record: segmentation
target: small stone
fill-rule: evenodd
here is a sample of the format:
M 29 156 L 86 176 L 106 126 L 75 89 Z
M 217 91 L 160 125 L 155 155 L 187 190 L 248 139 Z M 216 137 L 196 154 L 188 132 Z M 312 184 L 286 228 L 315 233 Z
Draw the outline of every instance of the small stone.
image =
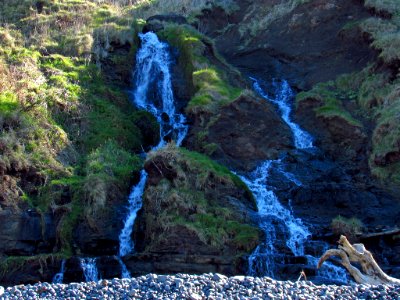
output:
M 203 298 L 199 295 L 194 293 L 192 294 L 190 294 L 189 299 L 192 300 L 200 300 Z
M 178 278 L 174 280 L 174 282 L 177 287 L 181 287 L 182 286 L 184 281 L 182 279 Z
M 225 279 L 227 278 L 223 275 L 217 273 L 213 275 L 212 279 L 215 281 L 220 281 Z
M 0 296 L 4 294 L 4 291 L 5 293 L 4 287 L 0 286 Z
M 159 275 L 158 278 L 158 282 L 163 283 L 164 283 L 168 280 L 168 276 L 163 275 Z

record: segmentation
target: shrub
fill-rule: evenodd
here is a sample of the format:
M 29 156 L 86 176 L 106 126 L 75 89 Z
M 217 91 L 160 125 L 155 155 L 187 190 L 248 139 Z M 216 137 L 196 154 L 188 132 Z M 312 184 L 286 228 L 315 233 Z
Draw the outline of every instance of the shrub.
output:
M 363 225 L 362 223 L 359 219 L 354 217 L 350 218 L 346 218 L 339 215 L 332 220 L 331 224 L 331 228 L 334 234 L 337 235 L 344 235 L 351 241 L 355 241 L 357 238 L 362 232 Z
M 178 13 L 183 15 L 187 17 L 191 17 L 201 12 L 203 9 L 208 8 L 212 5 L 218 6 L 229 12 L 236 10 L 237 6 L 234 0 L 217 0 L 213 1 L 205 0 L 136 0 L 134 6 L 131 10 L 133 17 L 146 19 L 154 15 L 173 13 Z

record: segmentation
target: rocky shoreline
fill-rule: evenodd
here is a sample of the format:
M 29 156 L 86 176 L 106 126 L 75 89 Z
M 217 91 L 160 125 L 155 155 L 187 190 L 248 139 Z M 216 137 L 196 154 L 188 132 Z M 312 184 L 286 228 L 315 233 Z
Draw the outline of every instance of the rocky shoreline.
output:
M 386 285 L 371 286 L 367 285 L 351 285 L 347 286 L 327 285 L 317 285 L 308 281 L 299 281 L 295 282 L 285 281 L 277 281 L 267 277 L 260 278 L 243 276 L 227 277 L 223 275 L 209 273 L 211 274 L 195 275 L 182 274 L 172 275 L 160 275 L 152 274 L 130 279 L 123 279 L 101 280 L 97 282 L 62 284 L 39 283 L 34 285 L 20 285 L 6 288 L 0 299 L 98 299 L 187 299 L 195 300 L 208 299 L 400 299 L 400 286 Z

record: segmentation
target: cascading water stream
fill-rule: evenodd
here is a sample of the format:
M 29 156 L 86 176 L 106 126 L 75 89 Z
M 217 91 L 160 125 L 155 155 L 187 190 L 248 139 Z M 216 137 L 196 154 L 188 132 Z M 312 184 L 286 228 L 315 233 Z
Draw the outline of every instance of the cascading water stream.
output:
M 308 230 L 302 223 L 300 219 L 294 217 L 288 209 L 284 208 L 270 186 L 268 186 L 268 181 L 269 172 L 272 167 L 279 168 L 280 160 L 274 161 L 266 161 L 253 172 L 246 176 L 241 176 L 241 178 L 252 192 L 257 202 L 259 218 L 259 226 L 265 234 L 265 242 L 259 245 L 249 258 L 249 275 L 261 275 L 274 276 L 274 265 L 273 258 L 280 256 L 276 247 L 276 227 L 280 226 L 286 229 L 288 236 L 286 241 L 286 245 L 296 257 L 304 254 L 304 242 L 310 234 Z M 294 184 L 299 182 L 292 176 Z
M 279 253 L 275 246 L 277 226 L 285 228 L 288 235 L 286 242 L 286 246 L 290 249 L 295 256 L 304 256 L 304 243 L 311 234 L 308 229 L 299 218 L 295 218 L 290 210 L 284 208 L 273 191 L 273 187 L 268 185 L 268 181 L 269 171 L 273 168 L 281 173 L 288 180 L 300 187 L 302 183 L 292 174 L 284 170 L 284 166 L 280 160 L 267 161 L 262 164 L 253 172 L 246 176 L 241 176 L 242 180 L 246 183 L 256 199 L 259 216 L 259 226 L 263 231 L 265 235 L 265 241 L 257 247 L 248 260 L 248 271 L 249 275 L 253 275 L 274 276 L 274 272 L 275 258 L 279 257 Z M 302 129 L 290 119 L 291 109 L 291 102 L 295 95 L 286 80 L 274 81 L 275 97 L 270 97 L 262 88 L 260 83 L 257 79 L 250 77 L 253 82 L 254 90 L 263 98 L 278 106 L 282 118 L 290 128 L 293 134 L 295 145 L 297 149 L 308 149 L 313 148 L 313 139 L 311 135 Z M 348 282 L 347 276 L 343 269 L 329 263 L 318 272 L 319 277 L 329 279 L 344 283 Z M 307 255 L 308 263 L 316 266 L 317 259 L 310 255 Z
M 268 96 L 262 88 L 260 83 L 256 78 L 250 77 L 253 82 L 253 88 L 260 96 L 278 106 L 282 118 L 285 122 L 290 128 L 293 134 L 296 149 L 307 149 L 313 147 L 313 139 L 311 135 L 305 131 L 301 129 L 299 125 L 295 123 L 290 119 L 291 109 L 291 105 L 290 101 L 294 98 L 294 93 L 287 81 L 283 80 L 279 82 L 274 80 L 273 84 L 276 90 L 276 94 L 275 98 Z
M 142 197 L 144 190 L 147 178 L 147 173 L 142 169 L 139 183 L 133 187 L 128 199 L 129 205 L 127 217 L 125 221 L 124 226 L 119 236 L 120 245 L 119 252 L 120 257 L 126 256 L 127 254 L 131 253 L 134 248 L 134 243 L 132 239 L 131 240 L 131 235 L 133 230 L 133 226 L 137 215 L 137 213 L 140 209 L 142 205 Z
M 142 44 L 142 48 L 138 51 L 136 59 L 135 86 L 136 87 L 132 94 L 134 103 L 137 107 L 145 110 L 153 114 L 157 119 L 160 124 L 161 138 L 160 143 L 152 150 L 160 148 L 165 145 L 164 138 L 172 133 L 172 135 L 177 145 L 180 146 L 188 131 L 184 115 L 176 113 L 174 97 L 172 87 L 170 69 L 171 59 L 168 44 L 160 42 L 156 34 L 150 32 L 145 34 L 139 34 Z M 156 83 L 157 88 L 158 99 L 152 99 L 148 96 L 149 88 Z
M 61 267 L 59 272 L 54 276 L 52 282 L 57 284 L 58 283 L 63 283 L 64 276 L 65 270 L 65 265 L 66 261 L 64 258 L 61 263 Z
M 98 269 L 97 266 L 96 262 L 97 258 L 80 258 L 80 263 L 85 279 L 86 282 L 94 281 L 98 281 L 99 279 Z
M 145 34 L 138 34 L 142 42 L 142 47 L 138 52 L 136 57 L 135 88 L 132 94 L 133 101 L 136 106 L 153 114 L 156 118 L 160 125 L 160 140 L 159 144 L 150 150 L 156 150 L 161 148 L 166 144 L 165 139 L 170 136 L 175 142 L 177 146 L 180 146 L 188 131 L 188 127 L 184 115 L 176 113 L 174 97 L 172 87 L 170 69 L 171 61 L 168 44 L 160 42 L 156 34 L 149 32 Z M 120 245 L 118 260 L 121 266 L 122 273 L 122 277 L 131 277 L 127 269 L 121 258 L 133 252 L 135 245 L 131 238 L 136 217 L 138 212 L 142 206 L 142 198 L 147 178 L 147 173 L 142 169 L 140 179 L 137 185 L 133 187 L 129 196 L 129 204 L 128 211 L 123 228 L 119 236 Z M 156 86 L 157 90 L 156 97 L 149 97 L 149 92 L 152 86 Z

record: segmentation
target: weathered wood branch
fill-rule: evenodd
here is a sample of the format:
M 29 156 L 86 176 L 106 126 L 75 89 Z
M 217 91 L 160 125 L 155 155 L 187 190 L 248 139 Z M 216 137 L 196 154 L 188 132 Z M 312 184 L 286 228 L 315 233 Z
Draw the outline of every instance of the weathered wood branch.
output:
M 365 234 L 364 234 L 358 237 L 362 240 L 374 238 L 388 236 L 392 236 L 400 234 L 400 229 L 398 228 L 393 228 L 395 229 L 391 229 L 380 232 Z
M 331 249 L 326 251 L 319 260 L 317 268 L 320 268 L 326 260 L 333 256 L 339 256 L 341 259 L 341 263 L 353 277 L 357 283 L 377 285 L 380 284 L 393 284 L 400 285 L 400 280 L 392 277 L 383 272 L 372 256 L 371 252 L 366 249 L 363 244 L 357 244 L 351 245 L 345 236 L 341 236 L 338 242 L 339 244 L 339 249 Z M 362 271 L 351 264 L 353 262 L 360 263 Z

